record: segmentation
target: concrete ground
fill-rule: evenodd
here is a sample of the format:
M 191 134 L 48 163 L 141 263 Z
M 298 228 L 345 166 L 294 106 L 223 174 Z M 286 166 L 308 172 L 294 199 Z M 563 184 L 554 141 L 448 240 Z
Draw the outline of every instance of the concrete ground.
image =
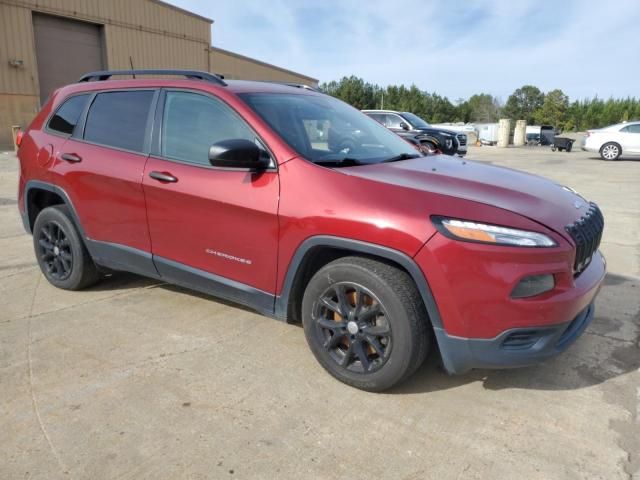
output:
M 436 368 L 433 356 L 412 379 L 389 393 L 369 394 L 343 385 L 326 374 L 308 351 L 301 329 L 201 295 L 131 275 L 116 275 L 88 291 L 72 293 L 55 289 L 44 280 L 35 264 L 30 238 L 23 232 L 16 206 L 17 163 L 13 155 L 0 155 L 0 478 L 78 479 L 241 478 L 390 478 L 394 479 L 521 478 L 640 478 L 640 427 L 638 416 L 640 393 L 640 352 L 638 345 L 640 314 L 640 161 L 605 163 L 581 152 L 553 153 L 544 148 L 499 149 L 471 148 L 469 157 L 539 173 L 573 187 L 602 206 L 608 224 L 602 248 L 609 261 L 609 272 L 597 305 L 597 317 L 584 335 L 565 354 L 540 366 L 508 371 L 477 371 L 451 378 Z

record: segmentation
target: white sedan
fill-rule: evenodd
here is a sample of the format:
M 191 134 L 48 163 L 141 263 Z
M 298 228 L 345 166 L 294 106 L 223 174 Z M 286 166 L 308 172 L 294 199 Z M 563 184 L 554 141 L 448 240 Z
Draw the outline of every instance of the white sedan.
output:
M 640 122 L 625 122 L 600 129 L 587 131 L 585 141 L 582 149 L 587 151 L 599 153 L 604 160 L 616 160 L 622 155 L 640 155 Z

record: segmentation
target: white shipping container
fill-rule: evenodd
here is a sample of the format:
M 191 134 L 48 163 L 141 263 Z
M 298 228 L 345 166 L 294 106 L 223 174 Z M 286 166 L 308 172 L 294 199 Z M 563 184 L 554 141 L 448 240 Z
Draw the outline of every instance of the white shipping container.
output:
M 497 143 L 498 139 L 498 131 L 499 133 L 498 123 L 492 123 L 490 124 L 476 124 L 476 128 L 478 129 L 478 134 L 480 141 L 487 142 L 491 144 Z

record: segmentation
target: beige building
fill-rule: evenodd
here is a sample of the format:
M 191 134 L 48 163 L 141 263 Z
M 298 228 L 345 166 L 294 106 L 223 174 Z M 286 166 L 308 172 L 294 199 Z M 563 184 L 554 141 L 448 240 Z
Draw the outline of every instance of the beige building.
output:
M 213 21 L 157 0 L 0 0 L 0 148 L 9 148 L 12 144 L 11 127 L 27 125 L 51 91 L 60 86 L 74 81 L 86 72 L 105 69 L 121 69 L 168 68 L 201 70 L 222 74 L 227 78 L 292 82 L 316 86 L 319 80 L 212 46 L 211 33 Z

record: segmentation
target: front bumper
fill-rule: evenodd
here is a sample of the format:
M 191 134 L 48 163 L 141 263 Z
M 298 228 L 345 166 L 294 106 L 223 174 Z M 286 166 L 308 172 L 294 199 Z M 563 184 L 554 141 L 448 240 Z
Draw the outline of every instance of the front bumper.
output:
M 434 328 L 444 367 L 449 374 L 462 374 L 474 368 L 507 368 L 527 366 L 539 363 L 564 351 L 582 334 L 594 317 L 594 306 L 592 302 L 572 320 L 564 323 L 537 328 L 517 328 L 508 330 L 491 339 L 478 339 L 450 336 L 442 328 Z

